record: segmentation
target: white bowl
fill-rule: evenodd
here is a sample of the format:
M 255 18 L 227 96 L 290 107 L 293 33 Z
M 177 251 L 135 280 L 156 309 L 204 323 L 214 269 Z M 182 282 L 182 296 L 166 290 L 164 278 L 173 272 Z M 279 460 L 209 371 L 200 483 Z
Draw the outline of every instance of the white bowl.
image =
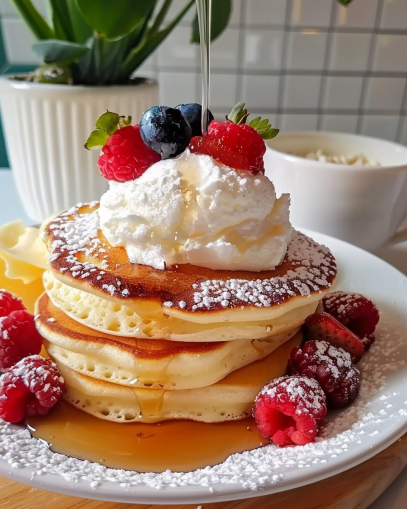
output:
M 342 239 L 369 250 L 375 250 L 391 238 L 400 226 L 407 214 L 407 147 L 389 141 L 358 135 L 324 132 L 298 132 L 281 134 L 269 142 L 265 157 L 266 174 L 274 183 L 278 194 L 291 193 L 291 220 L 294 225 L 319 231 Z M 348 156 L 362 154 L 369 160 L 381 162 L 381 166 L 358 166 L 317 161 L 300 157 L 319 149 L 330 155 L 341 155 Z M 407 237 L 403 234 L 397 234 L 397 240 L 403 240 Z

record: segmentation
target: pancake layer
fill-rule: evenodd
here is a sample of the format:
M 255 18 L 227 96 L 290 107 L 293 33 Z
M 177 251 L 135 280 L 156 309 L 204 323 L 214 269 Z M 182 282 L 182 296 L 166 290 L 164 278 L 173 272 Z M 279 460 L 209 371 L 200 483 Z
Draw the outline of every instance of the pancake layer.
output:
M 99 229 L 98 203 L 75 207 L 52 220 L 44 230 L 44 238 L 50 253 L 50 265 L 54 276 L 69 286 L 91 293 L 133 309 L 143 319 L 161 319 L 165 315 L 197 323 L 221 323 L 225 321 L 239 322 L 275 319 L 308 303 L 317 303 L 330 288 L 336 278 L 336 264 L 330 251 L 299 232 L 294 231 L 283 263 L 273 271 L 257 273 L 241 271 L 216 271 L 190 265 L 181 265 L 171 270 L 158 270 L 149 266 L 130 264 L 124 247 L 114 247 L 110 245 Z
M 262 360 L 253 363 L 234 372 L 219 382 L 208 387 L 186 390 L 171 391 L 130 388 L 95 379 L 76 372 L 62 364 L 58 363 L 67 388 L 65 399 L 71 404 L 96 417 L 122 423 L 131 422 L 141 422 L 152 423 L 172 419 L 186 419 L 204 422 L 220 422 L 243 419 L 250 414 L 255 398 L 262 387 L 271 380 L 284 374 L 291 349 L 302 342 L 302 334 L 299 332 L 275 351 Z
M 43 277 L 44 287 L 53 304 L 58 307 L 70 317 L 85 326 L 106 334 L 147 339 L 165 339 L 170 341 L 191 342 L 209 342 L 228 341 L 244 339 L 266 339 L 282 334 L 299 327 L 309 315 L 314 312 L 317 304 L 312 302 L 295 309 L 277 318 L 264 321 L 250 322 L 228 322 L 209 324 L 196 323 L 164 315 L 159 319 L 146 320 L 141 317 L 132 309 L 123 304 L 122 305 L 69 286 L 56 279 L 50 271 L 46 271 Z
M 227 342 L 197 343 L 176 342 L 157 339 L 139 339 L 110 335 L 87 328 L 68 317 L 64 312 L 54 306 L 47 295 L 43 294 L 37 303 L 36 311 L 37 315 L 36 324 L 38 330 L 46 340 L 45 344 L 48 354 L 60 365 L 93 378 L 132 388 L 164 389 L 168 391 L 189 389 L 208 386 L 217 382 L 233 371 L 265 357 L 296 334 L 298 328 L 270 338 L 264 341 L 246 339 Z

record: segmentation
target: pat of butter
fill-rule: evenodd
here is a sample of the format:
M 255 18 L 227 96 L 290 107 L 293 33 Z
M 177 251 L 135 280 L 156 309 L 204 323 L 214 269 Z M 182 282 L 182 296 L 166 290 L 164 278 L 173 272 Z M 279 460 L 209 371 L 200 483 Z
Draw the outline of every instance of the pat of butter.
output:
M 25 227 L 21 220 L 17 220 L 10 223 L 0 226 L 0 256 L 5 261 L 6 267 L 6 276 L 11 279 L 21 279 L 26 285 L 42 276 L 43 270 L 49 266 L 47 262 L 49 255 L 45 245 L 40 237 L 40 229 L 32 227 Z

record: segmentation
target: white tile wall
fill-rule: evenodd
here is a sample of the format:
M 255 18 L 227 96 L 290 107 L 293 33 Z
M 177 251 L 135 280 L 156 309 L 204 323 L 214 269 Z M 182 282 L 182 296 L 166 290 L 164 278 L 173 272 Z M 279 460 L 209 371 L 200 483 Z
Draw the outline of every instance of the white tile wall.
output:
M 210 100 L 211 109 L 216 108 L 221 109 L 222 113 L 226 110 L 226 113 L 230 112 L 232 107 L 236 104 L 237 100 L 236 87 L 236 77 L 232 74 L 213 74 L 211 81 L 211 102 Z
M 325 0 L 293 0 L 291 20 L 292 24 L 296 26 L 309 27 L 324 27 L 329 26 L 332 7 L 332 2 Z
M 266 27 L 272 25 L 284 25 L 286 9 L 286 2 L 279 0 L 250 0 L 250 2 L 245 2 L 245 16 L 246 26 L 259 25 Z
M 317 109 L 318 107 L 321 80 L 321 76 L 304 76 L 290 75 L 286 77 L 285 86 L 284 107 L 289 108 L 300 109 L 304 108 L 309 109 Z
M 328 35 L 317 30 L 304 30 L 300 32 L 291 32 L 288 37 L 287 69 L 306 70 L 323 70 Z
M 238 54 L 237 50 L 239 42 L 239 29 L 235 28 L 229 28 L 211 45 L 211 65 L 213 69 L 226 70 L 224 69 L 236 70 L 238 65 Z
M 385 34 L 377 36 L 377 43 L 374 62 L 373 69 L 377 71 L 402 72 L 407 72 L 407 35 L 395 35 Z M 406 17 L 406 27 L 407 25 L 407 15 Z
M 234 8 L 229 27 L 212 46 L 212 74 L 211 108 L 217 118 L 223 118 L 238 100 L 245 100 L 255 113 L 265 115 L 283 130 L 320 129 L 350 132 L 361 132 L 398 140 L 407 144 L 407 0 L 354 0 L 349 8 L 342 7 L 334 0 L 233 0 Z M 137 71 L 137 75 L 159 78 L 161 86 L 161 103 L 169 105 L 192 101 L 200 101 L 200 60 L 198 47 L 190 44 L 190 25 L 195 12 L 193 8 L 161 47 Z M 0 0 L 0 19 L 8 62 L 15 64 L 37 63 L 30 47 L 34 38 L 19 18 L 10 0 Z M 173 18 L 188 0 L 174 0 L 167 19 Z M 47 11 L 48 0 L 32 0 L 44 15 Z
M 398 111 L 401 109 L 402 105 L 403 96 L 406 84 L 406 78 L 370 77 L 368 80 L 367 91 L 365 99 L 365 108 L 373 110 L 393 110 Z
M 281 126 L 280 126 L 282 130 L 287 131 L 294 131 L 313 130 L 317 130 L 318 115 L 293 114 L 286 114 L 283 118 Z
M 161 45 L 158 50 L 158 66 L 167 68 L 170 67 L 181 69 L 188 69 L 199 67 L 199 61 L 198 46 L 186 43 L 190 37 L 190 29 L 186 27 L 180 27 L 170 34 L 167 39 L 165 44 Z
M 374 137 L 392 140 L 396 138 L 398 128 L 399 120 L 399 116 L 378 116 L 370 115 L 364 117 L 362 125 L 362 133 Z
M 344 71 L 365 71 L 368 66 L 368 60 L 372 36 L 370 34 L 346 33 L 335 33 L 332 37 L 332 45 L 329 66 L 331 70 Z
M 377 9 L 379 0 L 359 0 L 354 2 L 348 7 L 338 6 L 336 16 L 336 25 L 340 27 L 357 28 L 373 28 L 375 23 Z
M 283 30 L 263 30 L 247 29 L 245 32 L 243 63 L 243 68 L 248 70 L 269 71 L 277 71 L 281 69 L 281 63 L 284 34 Z
M 165 72 L 159 72 L 158 77 L 160 82 L 165 82 L 165 87 L 160 87 L 160 102 L 164 105 L 172 107 L 182 103 L 196 102 L 198 98 L 197 96 L 196 75 L 192 73 L 188 74 Z
M 328 131 L 340 132 L 347 133 L 357 133 L 358 115 L 324 115 L 322 119 L 322 129 Z
M 265 107 L 266 104 L 268 108 L 278 109 L 279 84 L 280 80 L 278 76 L 256 76 L 249 75 L 243 76 L 242 83 L 242 96 L 251 109 L 255 108 L 259 110 Z
M 359 106 L 360 102 L 363 83 L 363 78 L 359 77 L 353 77 L 331 76 L 326 79 L 325 92 L 323 107 L 327 109 L 352 109 L 357 110 Z
M 407 10 L 407 2 L 404 0 L 384 0 L 384 5 L 382 18 L 380 26 L 383 28 L 392 29 L 399 29 L 406 30 Z

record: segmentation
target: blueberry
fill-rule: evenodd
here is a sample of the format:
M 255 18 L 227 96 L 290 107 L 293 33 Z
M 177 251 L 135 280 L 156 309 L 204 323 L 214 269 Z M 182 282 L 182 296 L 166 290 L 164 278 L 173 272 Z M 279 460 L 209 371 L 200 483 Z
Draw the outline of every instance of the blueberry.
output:
M 151 149 L 160 154 L 162 159 L 167 159 L 180 154 L 187 148 L 192 137 L 192 129 L 190 125 L 179 110 L 163 106 L 154 106 L 145 112 L 142 117 L 140 123 L 140 134 L 145 144 Z
M 192 128 L 192 136 L 202 136 L 201 122 L 201 118 L 202 106 L 198 104 L 194 103 L 188 104 L 183 104 L 176 106 L 176 109 L 180 110 L 183 115 L 188 121 Z M 215 119 L 213 115 L 208 109 L 208 124 Z

